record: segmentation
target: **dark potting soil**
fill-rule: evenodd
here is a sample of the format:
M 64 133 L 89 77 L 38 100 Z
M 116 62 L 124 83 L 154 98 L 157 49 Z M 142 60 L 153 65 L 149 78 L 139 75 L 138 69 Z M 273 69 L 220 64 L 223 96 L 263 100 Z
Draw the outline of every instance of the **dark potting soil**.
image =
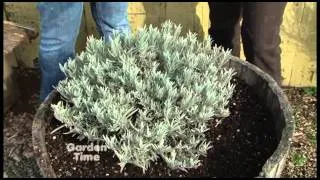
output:
M 73 143 L 77 145 L 89 144 L 86 140 L 80 141 L 72 137 L 72 135 L 63 135 L 62 133 L 67 131 L 67 129 L 60 130 L 52 135 L 49 132 L 61 125 L 57 120 L 53 120 L 46 132 L 47 149 L 53 169 L 58 177 L 254 177 L 258 176 L 264 163 L 272 154 L 277 147 L 277 143 L 272 126 L 270 114 L 262 107 L 250 88 L 242 81 L 234 78 L 233 82 L 237 85 L 234 94 L 229 104 L 230 111 L 231 113 L 229 117 L 223 119 L 219 118 L 214 118 L 210 123 L 211 130 L 207 131 L 207 138 L 212 142 L 213 148 L 208 151 L 207 157 L 202 157 L 203 165 L 195 169 L 190 169 L 186 172 L 179 170 L 170 170 L 160 158 L 157 162 L 153 162 L 144 175 L 142 169 L 128 163 L 121 174 L 118 158 L 111 151 L 103 152 L 89 151 L 84 151 L 83 154 L 100 155 L 100 161 L 75 161 L 75 151 L 69 153 L 66 147 L 67 143 Z M 79 157 L 84 159 L 84 156 Z

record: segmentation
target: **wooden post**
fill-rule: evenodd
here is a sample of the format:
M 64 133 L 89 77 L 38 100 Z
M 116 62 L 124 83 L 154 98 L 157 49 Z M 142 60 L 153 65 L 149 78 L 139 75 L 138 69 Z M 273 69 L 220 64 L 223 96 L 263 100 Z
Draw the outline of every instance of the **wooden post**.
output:
M 4 110 L 5 112 L 14 104 L 17 99 L 19 94 L 19 90 L 15 79 L 12 70 L 13 66 L 17 66 L 16 61 L 15 54 L 14 56 L 13 50 L 23 42 L 28 40 L 30 41 L 35 38 L 36 38 L 38 34 L 36 32 L 34 29 L 8 21 L 3 21 L 4 29 L 3 33 L 4 37 L 3 60 L 4 66 L 3 83 L 3 87 L 4 93 L 3 91 L 4 101 Z

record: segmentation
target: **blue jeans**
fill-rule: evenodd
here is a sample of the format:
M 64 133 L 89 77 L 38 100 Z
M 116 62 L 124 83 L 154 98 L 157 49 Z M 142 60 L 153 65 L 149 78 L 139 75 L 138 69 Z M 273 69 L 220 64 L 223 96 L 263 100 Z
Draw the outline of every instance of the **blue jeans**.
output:
M 59 67 L 59 63 L 64 64 L 70 57 L 75 58 L 75 45 L 81 23 L 83 8 L 83 2 L 41 2 L 37 5 L 40 12 L 40 24 L 41 28 L 40 37 L 40 49 L 39 58 L 41 73 L 40 101 L 44 101 L 48 94 L 52 91 L 54 86 L 57 86 L 58 82 L 66 77 L 65 76 Z M 91 11 L 97 26 L 97 30 L 107 43 L 114 29 L 123 33 L 130 33 L 129 23 L 127 18 L 128 14 L 127 13 L 128 3 L 124 2 L 95 2 L 91 4 Z

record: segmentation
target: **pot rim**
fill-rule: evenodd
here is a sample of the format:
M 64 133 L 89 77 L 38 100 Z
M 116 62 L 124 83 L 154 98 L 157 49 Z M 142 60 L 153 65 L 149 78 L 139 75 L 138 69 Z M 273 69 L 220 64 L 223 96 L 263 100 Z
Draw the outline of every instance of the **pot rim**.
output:
M 247 61 L 242 60 L 238 57 L 232 56 L 230 60 L 248 67 L 250 69 L 263 79 L 268 83 L 268 86 L 277 97 L 278 101 L 279 99 L 280 108 L 283 113 L 285 121 L 285 125 L 281 133 L 281 138 L 278 144 L 276 149 L 273 153 L 267 160 L 264 164 L 258 178 L 265 177 L 267 173 L 271 170 L 272 166 L 272 164 L 279 163 L 284 157 L 285 159 L 288 154 L 293 134 L 295 128 L 294 123 L 294 119 L 292 113 L 292 108 L 288 99 L 286 95 L 283 91 L 281 87 L 279 85 L 270 75 L 263 71 L 258 67 L 251 63 Z

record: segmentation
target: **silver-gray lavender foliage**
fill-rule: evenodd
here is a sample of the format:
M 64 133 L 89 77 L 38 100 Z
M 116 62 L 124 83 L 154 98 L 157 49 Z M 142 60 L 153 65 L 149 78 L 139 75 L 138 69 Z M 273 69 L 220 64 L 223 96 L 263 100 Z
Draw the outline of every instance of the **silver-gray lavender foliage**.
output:
M 151 26 L 142 28 L 135 34 L 122 36 L 118 33 L 114 33 L 111 43 L 107 44 L 101 39 L 88 38 L 87 49 L 71 61 L 71 59 L 61 67 L 67 78 L 59 83 L 57 90 L 63 96 L 63 100 L 73 105 L 67 105 L 61 101 L 52 106 L 56 118 L 70 128 L 70 132 L 76 133 L 86 137 L 91 140 L 102 140 L 115 154 L 119 158 L 121 170 L 127 163 L 131 163 L 142 168 L 144 172 L 149 166 L 151 161 L 156 161 L 160 155 L 170 168 L 186 170 L 188 168 L 195 168 L 201 164 L 199 159 L 201 155 L 206 156 L 207 150 L 211 147 L 210 142 L 205 138 L 205 133 L 208 129 L 208 122 L 212 116 L 225 117 L 229 115 L 227 105 L 233 93 L 234 87 L 231 83 L 231 79 L 234 74 L 234 70 L 224 68 L 224 64 L 231 58 L 230 51 L 216 46 L 211 49 L 210 37 L 201 42 L 197 40 L 196 34 L 190 32 L 185 36 L 180 36 L 181 26 L 166 20 L 159 29 Z

